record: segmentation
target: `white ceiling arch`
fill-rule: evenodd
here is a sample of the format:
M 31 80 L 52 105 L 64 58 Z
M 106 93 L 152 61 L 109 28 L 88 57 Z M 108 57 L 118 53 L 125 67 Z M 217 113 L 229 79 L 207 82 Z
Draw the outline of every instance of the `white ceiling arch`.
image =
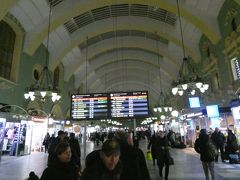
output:
M 159 72 L 150 72 L 146 69 L 139 67 L 126 67 L 122 69 L 117 69 L 117 68 L 109 70 L 104 74 L 95 73 L 98 75 L 99 79 L 99 81 L 94 81 L 96 82 L 92 83 L 91 89 L 95 89 L 101 85 L 102 84 L 108 84 L 109 79 L 113 79 L 118 78 L 122 81 L 124 82 L 127 78 L 128 77 L 138 76 L 138 81 L 148 85 L 151 85 L 152 89 L 156 89 L 154 90 L 158 92 L 165 90 L 169 88 L 171 84 L 171 81 L 161 81 L 160 83 Z M 165 75 L 160 75 L 163 76 Z M 161 85 L 162 87 L 159 86 Z M 122 80 L 121 78 L 122 76 Z
M 212 3 L 207 0 L 200 1 L 207 7 L 204 9 L 199 9 L 197 5 L 192 3 L 180 3 L 181 16 L 188 21 L 188 23 L 192 24 L 198 28 L 204 34 L 214 43 L 218 42 L 220 38 L 220 32 L 216 20 L 216 18 L 219 10 L 224 1 L 225 0 L 218 0 L 218 2 Z M 88 11 L 110 5 L 118 4 L 120 3 L 111 0 L 101 1 L 96 0 L 80 1 L 68 0 L 61 3 L 53 9 L 52 25 L 50 30 L 52 31 L 63 24 L 68 21 L 72 18 Z M 47 34 L 47 26 L 46 21 L 47 17 L 44 17 L 40 23 L 28 32 L 26 37 L 27 41 L 25 44 L 25 51 L 32 55 L 43 41 Z M 175 0 L 155 0 L 151 1 L 139 0 L 132 0 L 130 4 L 141 4 L 164 9 L 168 11 L 176 14 L 177 10 Z M 121 3 L 124 4 L 129 4 L 129 0 L 122 0 Z M 214 5 L 213 9 L 217 12 L 213 15 L 210 5 Z
M 142 61 L 146 63 L 150 63 L 158 67 L 158 59 L 157 55 L 152 53 L 143 51 L 139 49 L 129 50 L 127 49 L 125 50 L 126 49 L 122 50 L 122 56 L 120 57 L 116 57 L 116 53 L 107 53 L 103 55 L 97 57 L 88 62 L 87 67 L 85 61 L 84 63 L 75 73 L 75 87 L 77 87 L 81 84 L 79 83 L 85 80 L 83 79 L 86 79 L 86 67 L 87 69 L 87 76 L 89 76 L 93 71 L 95 75 L 95 69 L 112 62 L 116 62 L 120 59 L 133 59 L 137 61 Z M 161 65 L 166 68 L 162 68 L 162 71 L 166 73 L 169 77 L 170 79 L 174 80 L 178 74 L 177 75 L 176 67 L 168 63 L 167 61 L 163 61 L 160 59 L 161 61 Z M 94 78 L 98 79 L 98 76 Z M 168 70 L 165 69 L 169 68 L 168 69 Z M 88 81 L 91 82 L 93 81 Z
M 146 66 L 150 71 L 152 66 L 158 67 L 156 53 L 160 54 L 161 65 L 164 76 L 163 81 L 166 87 L 170 83 L 170 79 L 175 80 L 183 57 L 180 32 L 178 19 L 173 19 L 173 23 L 169 24 L 156 18 L 152 18 L 146 13 L 165 12 L 167 15 L 172 13 L 177 14 L 176 0 L 153 0 L 149 1 L 143 0 L 125 0 L 117 1 L 107 0 L 103 1 L 95 0 L 90 0 L 86 1 L 82 0 L 55 0 L 59 3 L 52 9 L 53 13 L 51 17 L 50 38 L 49 50 L 50 54 L 49 68 L 53 71 L 59 64 L 63 64 L 64 68 L 64 80 L 68 81 L 73 74 L 75 81 L 75 86 L 78 87 L 84 82 L 84 79 L 91 80 L 94 86 L 101 86 L 104 69 L 111 67 L 120 72 L 121 68 L 115 67 L 102 59 L 102 54 L 107 53 L 106 58 L 112 59 L 112 62 L 121 59 L 126 59 L 139 60 L 135 63 L 148 62 L 153 65 Z M 220 34 L 217 17 L 222 6 L 225 0 L 212 1 L 206 0 L 187 0 L 183 1 L 179 0 L 186 53 L 196 62 L 200 60 L 199 41 L 203 34 L 214 44 L 218 42 L 220 38 Z M 3 19 L 6 14 L 9 13 L 14 16 L 24 29 L 26 33 L 24 45 L 24 50 L 27 54 L 32 55 L 42 43 L 46 44 L 49 6 L 47 5 L 48 0 L 2 0 L 0 8 L 0 19 Z M 166 44 L 159 42 L 159 53 L 156 49 L 154 39 L 150 39 L 143 37 L 136 37 L 132 35 L 119 38 L 118 45 L 114 43 L 116 38 L 102 39 L 92 44 L 88 47 L 89 51 L 88 73 L 86 78 L 85 65 L 85 58 L 86 60 L 85 48 L 81 48 L 80 45 L 86 43 L 86 36 L 90 40 L 109 32 L 126 31 L 139 31 L 147 33 L 155 33 L 168 41 Z M 95 19 L 76 29 L 76 31 L 70 33 L 67 24 L 73 22 L 81 15 L 88 14 L 92 15 Z M 96 12 L 103 12 L 124 7 L 128 8 L 127 16 L 122 16 L 120 11 L 115 14 L 110 14 L 109 18 L 105 18 L 104 14 L 96 14 Z M 122 57 L 115 57 L 114 49 L 123 49 L 129 47 L 129 52 Z M 140 8 L 149 8 L 146 12 Z M 139 12 L 136 11 L 136 7 L 140 7 Z M 113 78 L 118 78 L 112 73 Z M 240 0 L 235 0 L 238 4 Z M 154 86 L 156 92 L 158 88 Z M 105 70 L 110 74 L 112 72 Z M 133 80 L 137 83 L 137 79 Z M 134 70 L 133 73 L 138 72 Z
M 105 86 L 105 85 L 109 86 L 112 82 L 116 80 L 125 82 L 126 78 L 127 77 L 133 81 L 140 82 L 143 84 L 147 85 L 148 84 L 154 84 L 154 79 L 149 79 L 146 70 L 145 73 L 142 69 L 136 68 L 134 69 L 132 68 L 133 71 L 131 71 L 126 74 L 120 74 L 121 72 L 121 70 L 111 71 L 106 74 L 106 78 L 104 77 L 100 77 L 106 79 L 98 79 L 102 82 L 96 81 L 88 85 L 89 89 L 93 90 L 100 86 L 101 85 Z M 117 90 L 122 91 L 124 90 L 122 88 L 118 88 Z M 151 87 L 153 88 L 151 89 L 156 89 L 156 86 L 155 88 Z M 141 73 L 138 72 L 140 71 Z
M 143 90 L 148 90 L 149 94 L 150 104 L 151 105 L 153 106 L 157 104 L 159 100 L 159 93 L 157 92 L 148 85 L 141 82 L 132 80 L 128 80 L 123 82 L 121 81 L 117 81 L 115 78 L 115 81 L 114 81 L 106 87 L 107 86 L 101 86 L 97 87 L 96 91 L 99 92 L 117 92 L 115 91 L 119 92 L 118 86 L 119 87 L 125 86 L 124 91 L 130 91 Z
M 79 29 L 71 35 L 70 40 L 64 43 L 58 43 L 57 47 L 55 46 L 51 48 L 51 46 L 49 47 L 51 52 L 50 57 L 50 61 L 49 68 L 52 70 L 57 66 L 67 53 L 68 54 L 75 47 L 84 42 L 86 42 L 86 36 L 90 39 L 97 36 L 108 32 L 113 31 L 113 19 L 106 19 L 92 23 Z M 180 29 L 169 26 L 163 23 L 160 23 L 155 20 L 150 19 L 141 19 L 137 17 L 119 17 L 117 21 L 117 31 L 126 30 L 133 30 L 146 32 L 151 33 L 157 33 L 159 37 L 163 37 L 177 45 L 175 49 L 168 49 L 168 51 L 179 51 L 179 48 L 183 58 L 182 49 L 181 51 L 182 46 L 180 38 Z M 197 41 L 199 41 L 200 37 L 200 33 L 195 31 L 195 36 L 198 38 L 194 38 L 186 34 L 184 37 L 184 42 L 187 55 L 191 56 L 193 60 L 197 62 L 200 58 L 200 54 Z M 187 38 L 190 37 L 191 39 Z
M 158 43 L 158 45 L 156 45 L 156 41 L 143 38 L 128 37 L 124 37 L 122 38 L 117 38 L 117 40 L 113 38 L 103 41 L 100 42 L 88 47 L 88 59 L 92 59 L 98 56 L 107 52 L 108 53 L 113 53 L 114 58 L 121 58 L 122 54 L 123 53 L 121 49 L 135 50 L 138 49 L 142 51 L 152 52 L 156 57 L 152 57 L 152 58 L 148 60 L 152 63 L 155 63 L 150 60 L 155 59 L 153 60 L 157 61 L 157 55 L 156 54 L 160 53 L 160 58 L 165 57 L 165 59 L 169 59 L 166 61 L 168 62 L 170 67 L 172 67 L 176 66 L 177 67 L 173 68 L 177 70 L 181 63 L 181 58 L 173 56 L 174 52 L 172 55 L 168 52 L 167 45 L 161 44 L 163 43 Z M 83 65 L 86 60 L 86 49 L 85 49 L 81 51 L 81 57 L 77 58 L 66 59 L 63 63 L 64 64 L 69 63 L 69 65 L 65 65 L 65 80 L 68 81 L 71 76 L 76 72 L 79 67 Z M 113 48 L 117 48 L 115 47 L 117 46 L 119 52 L 115 52 Z M 159 51 L 156 49 L 159 48 Z M 116 45 L 116 41 L 118 42 Z M 68 62 L 71 61 L 71 63 Z
M 159 82 L 160 79 L 159 74 L 161 75 L 161 82 L 169 85 L 169 82 L 170 84 L 172 80 L 169 76 L 165 70 L 164 72 L 162 67 L 160 70 L 158 66 L 154 66 L 151 64 L 140 61 L 139 60 L 136 64 L 136 60 L 120 60 L 117 62 L 113 62 L 106 64 L 108 65 L 100 66 L 97 70 L 96 68 L 95 73 L 100 80 L 101 78 L 103 83 L 104 82 L 109 74 L 108 73 L 115 73 L 115 75 L 118 74 L 117 71 L 120 74 L 125 75 L 131 72 L 137 71 L 140 74 L 144 74 L 149 79 L 148 81 L 152 80 L 158 82 Z M 113 75 L 110 76 L 114 76 L 114 74 Z M 165 79 L 165 81 L 162 80 Z M 159 89 L 159 87 L 156 88 Z

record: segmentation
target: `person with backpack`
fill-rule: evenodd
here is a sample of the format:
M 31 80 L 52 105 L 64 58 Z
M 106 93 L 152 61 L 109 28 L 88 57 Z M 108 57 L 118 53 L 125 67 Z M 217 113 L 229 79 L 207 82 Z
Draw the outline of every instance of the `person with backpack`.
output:
M 216 149 L 209 136 L 207 133 L 206 129 L 202 129 L 201 128 L 199 137 L 195 142 L 195 143 L 194 147 L 195 151 L 199 153 L 200 155 L 200 159 L 202 162 L 202 164 L 204 172 L 206 179 L 207 180 L 209 180 L 209 170 L 212 178 L 212 180 L 215 180 L 214 163 L 215 158 L 216 154 Z

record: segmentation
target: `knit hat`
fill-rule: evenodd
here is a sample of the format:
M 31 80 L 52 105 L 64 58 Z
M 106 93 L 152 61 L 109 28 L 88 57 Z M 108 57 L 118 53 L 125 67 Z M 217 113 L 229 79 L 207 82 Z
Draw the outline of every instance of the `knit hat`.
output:
M 64 131 L 60 130 L 58 132 L 58 136 L 60 136 L 64 134 Z
M 207 134 L 207 130 L 205 129 L 201 129 L 200 132 L 202 134 Z
M 103 144 L 102 149 L 103 153 L 107 156 L 109 156 L 113 154 L 115 154 L 119 155 L 120 153 L 120 147 L 118 142 L 114 140 L 106 140 Z

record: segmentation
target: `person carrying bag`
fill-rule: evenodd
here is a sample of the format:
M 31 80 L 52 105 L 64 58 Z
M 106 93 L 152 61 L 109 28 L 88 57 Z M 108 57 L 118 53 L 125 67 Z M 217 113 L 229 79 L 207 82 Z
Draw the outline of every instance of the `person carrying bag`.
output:
M 157 133 L 156 142 L 156 148 L 157 160 L 157 164 L 159 168 L 159 173 L 160 177 L 164 177 L 163 176 L 162 172 L 164 167 L 165 167 L 165 180 L 168 180 L 169 168 L 169 166 L 174 164 L 174 161 L 170 154 L 169 149 L 170 151 L 170 144 L 167 137 L 165 136 L 164 132 L 161 131 Z

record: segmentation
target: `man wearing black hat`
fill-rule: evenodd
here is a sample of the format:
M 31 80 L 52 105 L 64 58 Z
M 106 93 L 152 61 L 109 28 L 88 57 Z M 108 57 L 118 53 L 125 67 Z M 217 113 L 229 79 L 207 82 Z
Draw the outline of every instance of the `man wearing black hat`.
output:
M 108 140 L 104 142 L 101 150 L 97 150 L 90 153 L 86 158 L 86 166 L 82 174 L 81 179 L 82 180 L 120 180 L 121 170 L 121 164 L 119 160 L 120 154 L 120 147 L 117 141 L 113 140 Z

